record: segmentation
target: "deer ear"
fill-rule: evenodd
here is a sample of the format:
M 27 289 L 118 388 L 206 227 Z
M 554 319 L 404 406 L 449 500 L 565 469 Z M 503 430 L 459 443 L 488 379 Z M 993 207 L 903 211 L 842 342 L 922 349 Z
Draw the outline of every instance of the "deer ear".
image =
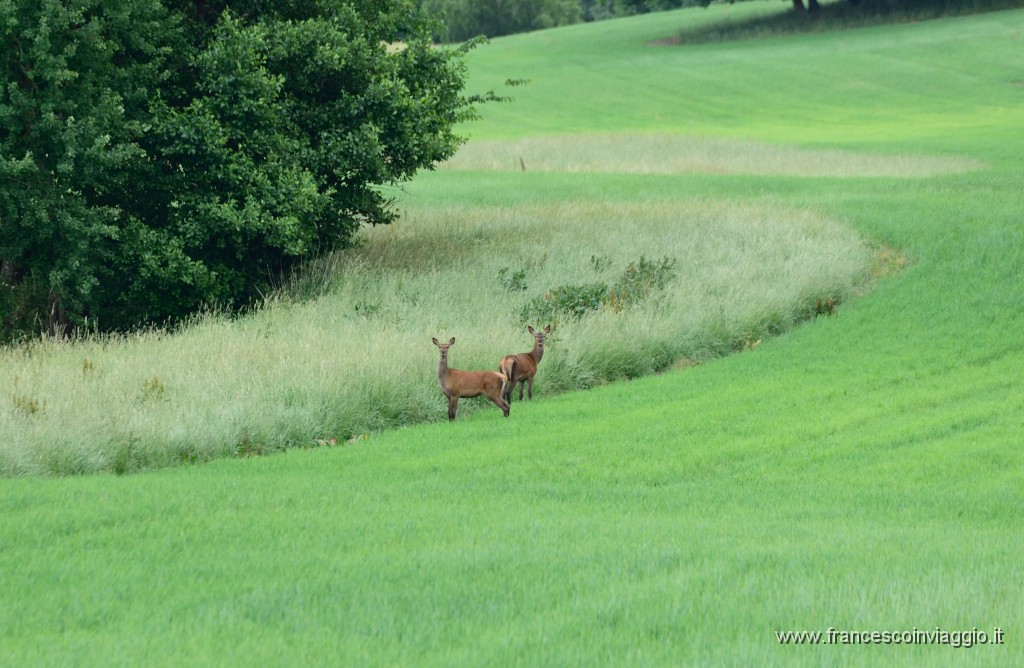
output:
M 450 340 L 448 345 L 452 345 L 455 343 L 455 339 L 453 336 Z
M 545 327 L 544 332 L 546 334 L 550 333 L 551 329 L 551 325 L 550 324 Z
M 535 331 L 533 327 L 532 326 L 528 326 L 528 329 L 529 333 L 534 334 L 535 334 Z
M 434 345 L 439 346 L 440 344 L 437 338 L 435 336 L 432 340 Z

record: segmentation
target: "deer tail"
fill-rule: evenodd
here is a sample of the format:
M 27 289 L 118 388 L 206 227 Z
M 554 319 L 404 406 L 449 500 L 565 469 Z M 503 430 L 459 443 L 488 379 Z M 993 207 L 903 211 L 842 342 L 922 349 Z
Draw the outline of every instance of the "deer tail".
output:
M 502 395 L 504 396 L 507 385 L 511 383 L 513 387 L 516 380 L 515 374 L 516 368 L 516 359 L 512 356 L 507 356 L 501 360 L 499 367 L 500 372 L 506 377 L 507 381 L 503 386 Z M 512 391 L 509 388 L 509 393 Z
M 501 365 L 499 365 L 498 370 L 505 374 L 505 377 L 509 379 L 509 382 L 515 382 L 515 358 L 509 356 L 502 359 Z

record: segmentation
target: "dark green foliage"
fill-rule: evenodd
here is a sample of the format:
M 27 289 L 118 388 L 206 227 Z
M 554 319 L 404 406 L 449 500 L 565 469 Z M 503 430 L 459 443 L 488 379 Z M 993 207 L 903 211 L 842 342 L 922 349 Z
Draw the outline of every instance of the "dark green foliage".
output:
M 419 0 L 423 9 L 438 19 L 434 34 L 439 41 L 459 42 L 478 35 L 492 37 L 576 23 L 580 21 L 595 21 L 688 7 L 707 7 L 716 0 L 532 0 L 500 2 L 493 0 Z M 714 26 L 696 25 L 696 36 L 692 36 L 688 27 L 681 41 L 693 42 L 808 30 L 836 24 L 853 25 L 906 20 L 916 20 L 1022 6 L 1024 0 L 852 0 L 822 5 L 819 0 L 784 0 L 777 15 L 767 20 L 757 19 L 747 24 L 732 21 Z M 731 4 L 742 0 L 720 0 Z
M 439 25 L 435 29 L 435 39 L 448 42 L 459 42 L 480 35 L 494 37 L 577 23 L 697 5 L 707 5 L 710 0 L 520 0 L 503 2 L 492 0 L 419 0 L 423 9 L 439 20 Z
M 619 308 L 642 302 L 647 298 L 652 291 L 663 289 L 675 275 L 674 269 L 675 259 L 665 258 L 657 261 L 649 260 L 642 256 L 639 260 L 629 264 L 609 293 L 608 298 L 609 303 Z
M 408 180 L 418 170 L 450 157 L 460 142 L 452 126 L 472 115 L 472 104 L 485 98 L 462 96 L 465 50 L 432 49 L 429 22 L 406 0 L 363 3 L 261 1 L 192 3 L 179 0 L 59 1 L 0 0 L 0 329 L 0 339 L 33 327 L 57 333 L 90 321 L 106 331 L 177 319 L 206 305 L 245 307 L 291 266 L 318 253 L 345 246 L 360 225 L 392 221 L 389 197 L 379 186 Z
M 739 21 L 726 21 L 718 23 L 698 23 L 683 29 L 679 34 L 677 42 L 685 44 L 693 44 L 811 32 L 820 32 L 899 22 L 917 21 L 998 10 L 1024 6 L 1024 0 L 859 0 L 822 4 L 808 0 L 789 0 L 780 7 L 780 11 Z M 698 0 L 697 4 L 708 6 L 710 0 Z
M 608 286 L 603 283 L 590 283 L 586 284 L 561 286 L 533 299 L 524 306 L 519 315 L 521 321 L 556 321 L 561 318 L 580 319 L 585 315 L 602 307 L 608 295 Z
M 366 318 L 371 318 L 380 314 L 382 308 L 380 303 L 372 303 L 365 300 L 357 300 L 353 306 L 353 310 L 356 315 Z
M 505 267 L 498 271 L 498 277 L 504 289 L 509 292 L 517 292 L 526 290 L 528 287 L 526 283 L 526 270 L 522 268 L 513 271 L 512 269 Z
M 602 308 L 609 308 L 617 312 L 646 301 L 654 292 L 664 289 L 675 276 L 675 259 L 665 257 L 656 261 L 641 256 L 640 260 L 630 263 L 612 286 L 602 282 L 566 285 L 560 286 L 530 300 L 520 311 L 519 317 L 523 322 L 538 321 L 557 321 L 562 318 L 579 319 Z M 591 264 L 597 271 L 606 263 L 606 259 L 592 256 Z
M 493 37 L 575 23 L 582 19 L 580 0 L 520 0 L 505 2 L 496 2 L 492 0 L 421 0 L 422 9 L 441 20 L 436 30 L 436 39 L 449 42 L 460 42 L 479 35 Z
M 637 14 L 674 9 L 686 6 L 707 5 L 710 0 L 579 0 L 584 18 L 589 21 L 598 20 L 619 16 Z

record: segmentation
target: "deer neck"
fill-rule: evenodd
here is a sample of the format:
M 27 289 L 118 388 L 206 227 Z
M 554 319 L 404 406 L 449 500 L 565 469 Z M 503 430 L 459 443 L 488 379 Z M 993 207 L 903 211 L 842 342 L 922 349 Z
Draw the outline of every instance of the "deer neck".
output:
M 442 355 L 440 358 L 438 368 L 438 377 L 440 382 L 443 387 L 446 386 L 446 382 L 448 374 L 448 368 L 446 356 Z
M 543 346 L 535 342 L 535 345 L 533 349 L 530 353 L 530 356 L 534 359 L 535 364 L 539 364 L 543 355 L 544 350 Z

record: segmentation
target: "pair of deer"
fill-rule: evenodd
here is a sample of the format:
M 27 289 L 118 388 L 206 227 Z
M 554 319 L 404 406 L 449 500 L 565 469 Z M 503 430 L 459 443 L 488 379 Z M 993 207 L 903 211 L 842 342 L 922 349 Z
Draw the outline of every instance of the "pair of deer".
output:
M 449 420 L 455 420 L 459 399 L 484 395 L 502 410 L 505 417 L 509 415 L 512 392 L 516 384 L 519 383 L 519 399 L 523 400 L 523 384 L 528 383 L 528 396 L 532 400 L 532 388 L 538 365 L 543 355 L 545 337 L 552 330 L 550 324 L 542 331 L 535 330 L 531 325 L 527 330 L 534 336 L 535 344 L 531 352 L 504 356 L 499 363 L 499 371 L 466 371 L 449 368 L 447 360 L 448 350 L 456 342 L 454 337 L 446 344 L 440 343 L 436 337 L 431 340 L 439 348 L 440 354 L 438 373 L 442 391 L 449 401 Z

